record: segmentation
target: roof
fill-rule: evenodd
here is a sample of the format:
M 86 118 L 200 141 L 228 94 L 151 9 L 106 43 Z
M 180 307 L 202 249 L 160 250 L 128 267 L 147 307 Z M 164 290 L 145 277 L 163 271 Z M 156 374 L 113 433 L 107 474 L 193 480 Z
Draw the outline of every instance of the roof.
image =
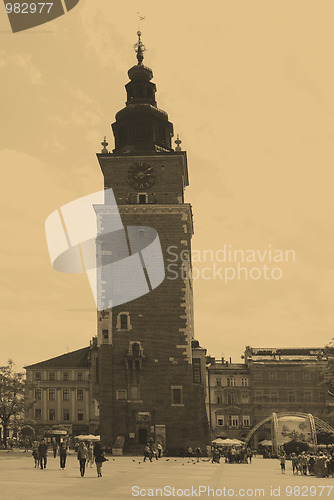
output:
M 90 346 L 67 353 L 41 362 L 30 365 L 24 367 L 25 369 L 38 368 L 88 368 L 89 364 L 88 363 L 90 350 Z

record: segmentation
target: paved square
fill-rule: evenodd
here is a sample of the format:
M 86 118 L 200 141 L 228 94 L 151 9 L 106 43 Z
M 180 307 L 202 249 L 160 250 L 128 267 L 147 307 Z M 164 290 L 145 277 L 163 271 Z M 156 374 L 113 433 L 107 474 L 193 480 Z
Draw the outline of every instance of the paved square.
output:
M 8 500 L 53 499 L 71 500 L 80 499 L 113 499 L 118 500 L 140 498 L 183 498 L 199 498 L 203 499 L 222 498 L 295 498 L 299 497 L 334 498 L 334 489 L 330 491 L 334 483 L 332 478 L 321 478 L 297 476 L 292 475 L 291 462 L 287 462 L 287 471 L 285 475 L 281 474 L 278 460 L 265 460 L 260 457 L 253 459 L 252 465 L 240 464 L 213 464 L 207 460 L 196 463 L 195 459 L 167 458 L 144 463 L 141 457 L 109 457 L 109 461 L 103 464 L 103 478 L 97 478 L 95 465 L 87 470 L 84 479 L 79 475 L 79 464 L 73 451 L 68 458 L 65 471 L 59 470 L 59 458 L 48 457 L 47 470 L 35 469 L 31 452 L 15 451 L 11 453 L 0 451 L 0 498 Z M 199 487 L 212 489 L 209 491 L 199 490 Z M 321 486 L 327 487 L 322 491 Z

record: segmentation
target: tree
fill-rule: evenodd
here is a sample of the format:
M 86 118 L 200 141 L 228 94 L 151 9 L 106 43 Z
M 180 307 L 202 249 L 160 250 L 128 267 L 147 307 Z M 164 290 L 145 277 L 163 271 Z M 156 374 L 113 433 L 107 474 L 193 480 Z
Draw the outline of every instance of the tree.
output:
M 28 384 L 25 378 L 25 373 L 14 372 L 14 364 L 12 360 L 8 360 L 8 364 L 0 367 L 0 423 L 3 428 L 3 438 L 4 446 L 7 447 L 7 432 L 12 422 L 23 414 L 23 412 L 32 407 L 36 400 L 29 400 L 26 395 L 26 390 L 30 384 Z

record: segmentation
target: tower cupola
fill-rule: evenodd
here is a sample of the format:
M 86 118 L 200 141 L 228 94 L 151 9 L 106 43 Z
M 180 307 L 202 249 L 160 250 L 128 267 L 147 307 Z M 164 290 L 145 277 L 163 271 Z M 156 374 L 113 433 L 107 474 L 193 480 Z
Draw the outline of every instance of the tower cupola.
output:
M 167 152 L 172 151 L 171 142 L 173 135 L 173 125 L 168 120 L 168 116 L 166 112 L 158 108 L 155 97 L 156 91 L 156 85 L 151 81 L 153 77 L 153 73 L 151 69 L 143 64 L 145 48 L 141 40 L 141 32 L 137 31 L 138 40 L 134 47 L 137 55 L 137 59 L 138 63 L 129 70 L 128 74 L 130 81 L 125 85 L 127 96 L 126 106 L 116 114 L 116 121 L 112 124 L 112 128 L 115 139 L 115 146 L 114 153 L 125 153 L 123 154 Z

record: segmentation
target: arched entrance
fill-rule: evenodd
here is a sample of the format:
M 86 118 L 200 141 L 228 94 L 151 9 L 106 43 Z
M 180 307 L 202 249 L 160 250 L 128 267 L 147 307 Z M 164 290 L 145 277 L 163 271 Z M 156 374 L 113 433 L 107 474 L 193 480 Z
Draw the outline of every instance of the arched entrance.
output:
M 274 413 L 261 421 L 252 428 L 245 438 L 245 442 L 249 443 L 250 440 L 259 429 L 270 422 L 271 426 L 271 435 L 273 446 L 273 451 L 276 455 L 282 445 L 287 442 L 294 439 L 299 439 L 308 443 L 309 447 L 314 449 L 317 445 L 317 433 L 322 431 L 327 432 L 334 433 L 334 429 L 328 424 L 311 414 L 296 412 L 283 412 L 281 413 Z

